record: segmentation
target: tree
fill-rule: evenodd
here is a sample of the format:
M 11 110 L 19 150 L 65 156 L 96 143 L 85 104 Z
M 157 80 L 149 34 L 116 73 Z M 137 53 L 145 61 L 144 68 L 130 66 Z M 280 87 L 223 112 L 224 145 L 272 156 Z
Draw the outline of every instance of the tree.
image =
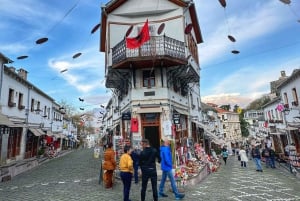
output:
M 249 129 L 249 124 L 248 122 L 244 120 L 244 110 L 241 110 L 241 114 L 240 112 L 239 117 L 240 123 L 241 133 L 243 137 L 247 137 L 249 136 L 249 132 L 248 127 Z
M 226 105 L 222 105 L 219 107 L 225 110 L 229 111 L 231 108 L 230 104 Z
M 246 110 L 261 110 L 262 106 L 271 101 L 271 98 L 267 95 L 263 95 L 263 96 L 251 102 L 246 108 Z
M 68 103 L 67 102 L 66 100 L 62 100 L 59 102 L 57 103 L 62 107 L 60 108 L 64 108 L 61 110 L 65 111 L 66 115 L 69 117 L 73 116 L 74 114 L 75 116 L 76 111 L 75 107 L 72 105 Z

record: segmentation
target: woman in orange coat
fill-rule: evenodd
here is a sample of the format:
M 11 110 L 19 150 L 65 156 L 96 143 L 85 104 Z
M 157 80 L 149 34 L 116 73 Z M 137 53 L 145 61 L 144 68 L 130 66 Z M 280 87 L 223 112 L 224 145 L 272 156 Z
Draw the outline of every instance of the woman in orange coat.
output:
M 115 153 L 112 147 L 113 147 L 113 144 L 111 143 L 109 143 L 107 148 L 104 153 L 104 157 L 103 169 L 106 170 L 104 174 L 104 175 L 106 186 L 104 187 L 108 188 L 112 188 L 112 181 L 113 173 L 116 167 L 115 154 Z

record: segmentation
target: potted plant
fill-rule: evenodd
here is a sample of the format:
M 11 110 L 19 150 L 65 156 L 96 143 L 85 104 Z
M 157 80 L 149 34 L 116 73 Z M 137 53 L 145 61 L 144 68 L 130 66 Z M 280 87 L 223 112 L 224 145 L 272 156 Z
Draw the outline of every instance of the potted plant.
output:
M 39 158 L 44 155 L 45 151 L 45 149 L 41 148 L 38 150 L 38 156 L 37 157 Z

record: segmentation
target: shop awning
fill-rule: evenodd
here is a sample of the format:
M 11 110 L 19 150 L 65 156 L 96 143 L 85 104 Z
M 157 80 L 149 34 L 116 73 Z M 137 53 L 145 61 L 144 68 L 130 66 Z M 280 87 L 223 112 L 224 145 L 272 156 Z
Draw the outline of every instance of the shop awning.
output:
M 274 132 L 272 133 L 271 131 L 270 135 L 285 135 L 287 133 L 278 132 Z
M 47 131 L 47 135 L 50 136 L 56 137 L 57 138 L 61 138 L 61 135 L 56 133 L 52 133 L 51 131 Z
M 300 122 L 295 122 L 291 123 L 288 123 L 288 127 L 292 127 L 296 129 L 299 129 L 300 127 Z
M 136 113 L 161 113 L 162 112 L 162 108 L 160 107 L 156 107 L 152 108 L 141 108 L 137 109 Z
M 294 127 L 288 126 L 284 129 L 288 131 L 298 130 L 299 129 Z
M 216 137 L 216 135 L 211 132 L 207 126 L 200 122 L 195 121 L 191 121 L 204 129 L 204 134 L 206 134 L 206 135 L 211 137 L 215 139 Z
M 13 127 L 15 124 L 14 123 L 10 121 L 8 117 L 0 113 L 0 125 L 4 125 L 9 127 Z
M 219 145 L 225 144 L 225 141 L 222 139 L 213 139 L 212 142 Z
M 29 128 L 29 131 L 35 135 L 36 136 L 38 136 L 45 135 L 45 134 L 42 130 L 35 128 Z
M 180 114 L 187 115 L 189 115 L 188 111 L 187 111 L 183 109 L 177 108 L 177 107 L 173 109 Z

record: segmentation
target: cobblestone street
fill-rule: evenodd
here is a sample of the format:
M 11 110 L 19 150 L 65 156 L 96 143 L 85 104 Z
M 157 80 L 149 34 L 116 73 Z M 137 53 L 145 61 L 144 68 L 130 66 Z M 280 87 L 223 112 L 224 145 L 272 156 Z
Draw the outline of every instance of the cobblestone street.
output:
M 93 149 L 76 150 L 64 156 L 49 161 L 36 168 L 15 177 L 10 181 L 4 183 L 0 183 L 0 200 L 7 201 L 16 201 L 20 200 L 29 201 L 35 200 L 54 201 L 68 201 L 72 200 L 81 201 L 87 201 L 100 200 L 104 201 L 117 200 L 122 200 L 122 185 L 120 180 L 116 179 L 113 189 L 108 190 L 99 184 L 99 175 L 100 159 L 93 159 Z M 256 201 L 269 200 L 280 200 L 293 201 L 300 200 L 300 180 L 288 172 L 275 169 L 268 169 L 264 168 L 264 173 L 256 172 L 252 161 L 249 162 L 249 166 L 245 169 L 241 168 L 237 159 L 231 156 L 228 161 L 228 165 L 222 165 L 218 172 L 211 174 L 201 183 L 194 186 L 190 186 L 185 188 L 186 196 L 183 200 L 203 200 L 207 201 L 242 200 Z M 140 183 L 136 185 L 133 182 L 130 197 L 132 201 L 136 201 L 140 200 Z M 174 196 L 171 192 L 167 191 L 168 197 L 159 199 L 164 201 L 174 200 Z M 152 201 L 151 186 L 149 182 L 146 200 Z

